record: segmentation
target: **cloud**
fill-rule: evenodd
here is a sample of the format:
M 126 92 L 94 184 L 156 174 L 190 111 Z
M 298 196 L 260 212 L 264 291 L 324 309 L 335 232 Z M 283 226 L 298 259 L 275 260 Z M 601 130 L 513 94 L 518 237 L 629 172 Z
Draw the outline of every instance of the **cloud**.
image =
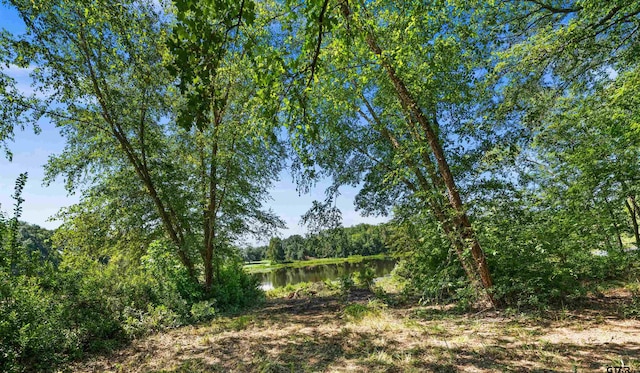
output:
M 33 81 L 30 75 L 35 68 L 31 66 L 26 68 L 17 66 L 17 65 L 10 64 L 7 68 L 2 70 L 3 74 L 15 80 L 15 89 L 22 94 L 26 96 L 34 95 L 34 93 L 37 97 L 40 93 L 36 91 L 32 85 Z
M 22 67 L 13 64 L 9 64 L 8 68 L 2 70 L 3 73 L 17 80 L 22 79 L 27 79 L 31 80 L 30 76 L 28 76 L 32 73 L 36 66 Z

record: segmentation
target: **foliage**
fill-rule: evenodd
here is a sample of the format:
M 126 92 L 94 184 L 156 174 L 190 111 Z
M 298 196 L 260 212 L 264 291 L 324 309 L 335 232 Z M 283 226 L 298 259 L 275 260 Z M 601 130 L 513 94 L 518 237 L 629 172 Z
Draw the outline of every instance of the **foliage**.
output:
M 200 322 L 207 321 L 213 318 L 216 314 L 213 302 L 208 300 L 199 302 L 193 304 L 190 311 L 192 320 L 195 322 Z
M 311 54 L 310 82 L 291 98 L 291 110 L 295 125 L 290 125 L 292 140 L 298 156 L 296 165 L 303 179 L 331 178 L 333 183 L 327 191 L 326 206 L 330 206 L 341 185 L 362 186 L 355 204 L 365 214 L 390 214 L 395 207 L 405 207 L 432 214 L 444 231 L 469 281 L 487 301 L 492 302 L 490 289 L 492 282 L 484 252 L 472 225 L 462 188 L 477 163 L 483 145 L 471 136 L 470 130 L 480 108 L 475 100 L 481 97 L 481 83 L 474 72 L 483 69 L 489 50 L 482 30 L 466 26 L 461 20 L 476 19 L 475 10 L 462 4 L 407 2 L 400 7 L 385 1 L 367 2 L 324 2 L 321 9 L 326 10 L 326 23 L 322 17 L 308 21 L 320 31 L 315 37 L 306 30 L 298 30 L 297 37 L 317 49 Z M 317 5 L 303 8 L 301 17 L 313 17 Z M 309 55 L 303 47 L 300 59 Z M 464 254 L 470 248 L 471 256 Z
M 27 173 L 20 174 L 15 183 L 14 194 L 11 196 L 14 201 L 13 217 L 7 220 L 3 212 L 0 209 L 0 268 L 10 271 L 15 275 L 25 270 L 26 258 L 20 247 L 19 225 L 19 221 L 22 211 L 22 204 L 24 201 L 22 197 L 22 192 L 25 186 L 27 179 Z
M 385 243 L 387 228 L 383 225 L 358 224 L 352 227 L 340 227 L 309 234 L 305 237 L 298 235 L 293 235 L 281 240 L 281 244 L 284 251 L 282 260 L 292 261 L 297 260 L 304 260 L 310 258 L 343 258 L 356 255 L 367 256 L 388 253 Z M 244 261 L 254 261 L 271 258 L 269 252 L 271 246 L 263 247 L 248 247 L 243 250 Z
M 353 303 L 346 305 L 343 312 L 347 319 L 357 322 L 363 319 L 368 316 L 376 316 L 380 314 L 386 306 L 384 304 L 376 300 L 371 300 L 367 304 Z
M 418 295 L 423 301 L 436 303 L 456 300 L 457 290 L 467 287 L 463 272 L 459 266 L 454 264 L 456 259 L 452 254 L 444 236 L 437 228 L 436 223 L 419 216 L 415 216 L 410 219 L 398 220 L 389 235 L 389 244 L 394 252 L 398 254 L 401 259 L 395 271 L 395 275 L 410 280 L 404 290 Z M 424 239 L 425 235 L 431 239 Z
M 228 263 L 220 270 L 229 280 L 218 287 L 214 297 L 203 300 L 202 288 L 190 282 L 185 270 L 161 242 L 155 242 L 141 266 L 131 266 L 123 258 L 111 257 L 108 262 L 89 258 L 80 252 L 67 252 L 56 270 L 37 259 L 33 260 L 37 276 L 14 276 L 2 270 L 0 314 L 0 334 L 2 341 L 3 371 L 11 372 L 32 371 L 45 371 L 85 353 L 110 349 L 132 338 L 193 322 L 205 321 L 216 315 L 218 311 L 233 311 L 252 305 L 263 297 L 256 280 L 243 272 L 238 264 Z
M 225 280 L 221 282 L 214 288 L 213 297 L 216 306 L 222 310 L 234 312 L 246 308 L 255 306 L 260 304 L 264 298 L 264 292 L 259 288 L 260 282 L 256 277 L 248 274 L 242 269 L 242 264 L 237 257 L 228 261 L 221 269 L 221 275 Z
M 630 291 L 632 296 L 630 304 L 624 305 L 622 311 L 623 317 L 631 317 L 640 318 L 640 281 L 636 280 L 635 284 L 633 282 L 626 286 L 629 291 Z
M 132 255 L 137 261 L 150 241 L 163 237 L 170 240 L 173 254 L 179 259 L 193 281 L 201 281 L 205 290 L 210 291 L 219 273 L 218 269 L 230 254 L 231 242 L 247 235 L 268 232 L 283 224 L 273 213 L 263 208 L 266 192 L 282 166 L 282 148 L 271 124 L 251 109 L 256 105 L 254 83 L 247 74 L 249 60 L 240 58 L 234 53 L 218 65 L 223 70 L 207 83 L 223 96 L 193 96 L 190 89 L 175 90 L 176 77 L 166 70 L 177 57 L 169 53 L 171 19 L 166 15 L 169 10 L 148 1 L 107 4 L 97 0 L 83 5 L 74 1 L 34 3 L 15 0 L 12 4 L 28 27 L 25 35 L 14 36 L 14 54 L 40 67 L 33 75 L 35 85 L 43 89 L 42 104 L 50 104 L 44 116 L 62 130 L 67 142 L 64 152 L 51 158 L 47 165 L 47 181 L 63 176 L 70 191 L 85 187 L 80 204 L 64 211 L 69 233 L 88 227 L 111 240 L 110 250 L 119 249 Z M 199 107 L 216 108 L 215 113 L 203 114 L 209 125 L 192 129 L 182 125 L 184 116 L 177 115 L 195 98 L 202 101 Z M 129 245 L 142 239 L 143 245 Z M 235 47 L 223 44 L 222 49 Z M 205 25 L 209 20 L 199 19 Z
M 27 127 L 32 127 L 35 134 L 40 133 L 40 128 L 37 123 L 38 120 L 43 113 L 43 108 L 35 97 L 35 94 L 28 96 L 18 88 L 16 79 L 12 77 L 9 71 L 15 69 L 30 70 L 29 61 L 16 54 L 16 52 L 13 48 L 13 41 L 10 34 L 5 29 L 0 29 L 0 106 L 2 110 L 0 117 L 0 149 L 4 154 L 5 158 L 11 161 L 13 156 L 9 145 L 15 138 L 15 133 L 17 129 L 23 130 Z
M 349 294 L 351 290 L 355 285 L 352 275 L 348 273 L 344 273 L 339 277 L 338 281 L 340 294 L 343 299 L 347 299 L 346 298 Z
M 355 275 L 355 282 L 361 286 L 369 288 L 373 287 L 373 282 L 375 278 L 375 272 L 370 265 L 363 265 Z
M 272 238 L 268 247 L 244 249 L 244 259 L 283 261 L 395 252 L 402 260 L 396 272 L 423 301 L 455 301 L 460 308 L 472 307 L 479 299 L 514 307 L 546 308 L 550 303 L 581 297 L 597 284 L 633 270 L 638 258 L 626 240 L 630 236 L 640 246 L 639 162 L 640 124 L 639 2 L 582 0 L 502 2 L 470 1 L 427 2 L 411 1 L 215 1 L 175 0 L 170 4 L 153 1 L 6 1 L 27 25 L 24 36 L 0 31 L 0 146 L 10 160 L 9 144 L 17 130 L 47 119 L 61 130 L 67 142 L 62 153 L 51 157 L 46 167 L 47 183 L 62 176 L 69 191 L 82 191 L 81 202 L 58 213 L 64 224 L 54 233 L 19 222 L 26 173 L 16 180 L 13 217 L 0 212 L 0 370 L 10 372 L 48 370 L 85 352 L 107 349 L 128 339 L 254 305 L 264 299 L 256 279 L 244 273 L 237 247 L 246 236 L 269 237 L 285 224 L 264 205 L 289 152 L 292 157 L 292 171 L 303 193 L 324 177 L 331 181 L 325 202 L 315 202 L 303 219 L 315 231 L 306 237 Z M 361 187 L 355 204 L 365 215 L 394 215 L 390 224 L 341 228 L 335 199 L 344 185 Z M 37 95 L 23 95 L 6 69 L 30 69 Z M 376 310 L 376 304 L 345 306 L 345 315 L 356 319 Z M 626 316 L 637 316 L 637 289 L 633 287 L 633 303 L 621 311 Z M 343 276 L 338 287 L 345 296 L 355 284 L 351 276 Z M 373 272 L 363 267 L 357 281 L 371 287 Z
M 270 240 L 268 248 L 266 252 L 266 259 L 276 263 L 282 263 L 285 259 L 285 253 L 283 248 L 283 244 L 281 238 L 275 237 Z

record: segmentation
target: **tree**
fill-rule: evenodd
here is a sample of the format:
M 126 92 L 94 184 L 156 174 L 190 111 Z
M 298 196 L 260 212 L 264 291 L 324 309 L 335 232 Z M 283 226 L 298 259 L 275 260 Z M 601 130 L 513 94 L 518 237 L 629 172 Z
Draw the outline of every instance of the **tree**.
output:
M 640 18 L 640 3 L 636 1 L 601 3 L 593 1 L 570 1 L 559 4 L 537 1 L 526 1 L 496 10 L 501 23 L 501 38 L 510 41 L 506 48 L 500 48 L 496 54 L 501 60 L 496 66 L 496 79 L 501 79 L 497 90 L 502 100 L 497 111 L 499 118 L 515 117 L 527 138 L 518 161 L 543 170 L 536 176 L 546 179 L 558 191 L 555 196 L 583 206 L 583 211 L 589 211 L 598 223 L 597 230 L 604 236 L 615 236 L 622 249 L 621 230 L 627 224 L 639 244 L 637 196 L 636 184 L 638 131 L 635 127 L 639 116 L 636 103 L 639 86 L 638 25 Z M 626 223 L 622 221 L 621 207 L 627 211 Z
M 474 151 L 465 152 L 462 140 L 464 125 L 472 121 L 476 103 L 472 102 L 474 85 L 473 70 L 481 68 L 483 41 L 479 31 L 463 25 L 460 20 L 474 17 L 472 9 L 462 7 L 412 2 L 403 3 L 401 7 L 387 2 L 334 2 L 311 2 L 302 12 L 311 26 L 301 31 L 308 41 L 297 58 L 310 59 L 305 79 L 299 79 L 300 86 L 291 100 L 296 119 L 305 125 L 290 126 L 300 154 L 299 164 L 308 170 L 306 177 L 317 173 L 310 165 L 317 164 L 325 175 L 333 177 L 335 193 L 340 185 L 365 183 L 357 199 L 358 205 L 367 213 L 387 213 L 397 204 L 413 204 L 418 209 L 428 209 L 436 219 L 472 283 L 482 298 L 492 302 L 491 292 L 492 282 L 486 259 L 463 202 L 454 172 L 469 173 L 469 163 L 464 159 Z
M 8 145 L 8 141 L 13 141 L 16 129 L 20 129 L 24 130 L 27 126 L 32 126 L 35 133 L 39 133 L 40 129 L 37 124 L 38 118 L 42 115 L 43 107 L 38 104 L 38 100 L 32 94 L 31 98 L 16 88 L 16 81 L 9 74 L 5 73 L 4 69 L 17 68 L 29 68 L 28 60 L 16 53 L 13 47 L 14 43 L 8 32 L 4 30 L 0 30 L 0 105 L 2 109 L 0 116 L 0 148 L 5 153 L 5 157 L 11 161 L 12 155 Z
M 24 200 L 22 197 L 22 192 L 27 180 L 27 173 L 21 173 L 15 183 L 15 191 L 12 197 L 15 201 L 12 219 L 7 219 L 0 209 L 0 254 L 0 269 L 15 276 L 25 270 L 28 263 L 20 238 L 19 225 L 19 221 L 22 211 L 22 204 Z
M 265 43 L 262 38 L 270 34 L 259 28 L 252 28 L 258 12 L 253 1 L 203 3 L 190 0 L 176 0 L 177 19 L 169 45 L 174 58 L 170 70 L 178 79 L 178 86 L 185 99 L 177 118 L 180 125 L 188 129 L 193 127 L 197 135 L 207 139 L 205 143 L 196 143 L 200 165 L 197 171 L 202 178 L 203 226 L 204 233 L 205 283 L 210 284 L 213 275 L 211 261 L 218 240 L 223 239 L 225 232 L 219 229 L 221 224 L 218 214 L 221 204 L 229 199 L 227 183 L 223 178 L 230 172 L 243 172 L 238 167 L 252 162 L 260 167 L 253 169 L 258 177 L 243 183 L 241 192 L 247 194 L 245 203 L 251 205 L 256 197 L 265 198 L 267 183 L 276 178 L 282 164 L 279 158 L 281 152 L 271 119 L 251 115 L 251 110 L 268 105 L 255 93 L 258 88 L 255 76 L 248 74 L 255 62 L 254 56 L 257 46 Z M 274 226 L 282 226 L 282 222 L 270 213 L 255 217 Z M 243 160 L 241 151 L 243 144 L 247 151 Z M 229 169 L 232 164 L 236 166 L 236 170 Z
M 285 260 L 285 255 L 283 245 L 281 239 L 277 237 L 273 237 L 270 241 L 266 254 L 266 258 L 274 262 L 280 263 Z
M 230 55 L 222 65 L 225 70 L 217 78 L 225 82 L 225 101 L 207 100 L 200 104 L 215 111 L 202 114 L 213 125 L 194 129 L 177 126 L 186 117 L 172 115 L 173 109 L 191 106 L 189 91 L 177 93 L 170 88 L 176 79 L 167 71 L 165 62 L 173 60 L 168 50 L 169 18 L 154 2 L 139 1 L 114 4 L 96 1 L 80 4 L 76 2 L 40 2 L 12 1 L 28 27 L 29 33 L 18 40 L 16 51 L 40 67 L 33 77 L 57 105 L 46 114 L 64 133 L 68 143 L 63 153 L 52 158 L 47 166 L 49 181 L 62 174 L 70 191 L 85 186 L 81 204 L 64 212 L 71 232 L 80 225 L 87 225 L 83 218 L 93 216 L 89 222 L 100 224 L 88 229 L 102 231 L 104 237 L 114 241 L 120 249 L 130 251 L 135 259 L 145 252 L 144 244 L 158 238 L 166 239 L 194 282 L 203 277 L 202 289 L 210 291 L 215 283 L 225 281 L 216 274 L 225 258 L 230 256 L 229 243 L 248 232 L 262 233 L 282 224 L 273 213 L 261 209 L 267 190 L 281 168 L 281 148 L 274 133 L 255 113 L 255 88 L 245 74 L 248 61 Z M 130 235 L 141 237 L 142 244 L 134 249 L 128 245 Z

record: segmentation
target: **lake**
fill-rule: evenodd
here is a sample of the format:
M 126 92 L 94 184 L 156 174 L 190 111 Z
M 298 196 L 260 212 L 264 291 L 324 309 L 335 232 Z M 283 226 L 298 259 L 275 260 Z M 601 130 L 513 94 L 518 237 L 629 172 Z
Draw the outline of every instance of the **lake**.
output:
M 364 259 L 359 262 L 346 262 L 334 264 L 321 264 L 296 268 L 286 267 L 272 270 L 270 272 L 254 274 L 261 280 L 261 288 L 265 290 L 286 286 L 288 284 L 294 284 L 302 282 L 320 282 L 326 280 L 336 280 L 345 274 L 352 274 L 359 271 L 363 266 L 370 265 L 375 273 L 375 277 L 382 277 L 389 274 L 395 266 L 397 260 L 391 259 Z

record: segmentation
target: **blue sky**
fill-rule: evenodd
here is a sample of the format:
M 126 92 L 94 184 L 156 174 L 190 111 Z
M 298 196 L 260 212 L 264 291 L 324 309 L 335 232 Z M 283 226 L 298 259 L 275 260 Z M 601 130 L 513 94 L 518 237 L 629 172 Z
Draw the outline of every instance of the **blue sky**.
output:
M 65 189 L 61 179 L 47 187 L 43 186 L 44 171 L 43 166 L 51 155 L 58 154 L 64 149 L 65 141 L 56 128 L 47 121 L 41 121 L 39 125 L 42 131 L 38 136 L 30 129 L 15 132 L 15 142 L 8 144 L 13 155 L 12 163 L 0 155 L 0 210 L 8 212 L 12 209 L 13 201 L 10 197 L 13 193 L 15 180 L 21 172 L 28 172 L 29 176 L 23 195 L 24 200 L 22 220 L 52 229 L 60 225 L 61 221 L 49 219 L 61 208 L 76 203 L 79 199 L 78 195 L 69 195 Z M 299 225 L 300 218 L 311 206 L 313 200 L 324 200 L 324 189 L 329 182 L 320 182 L 310 194 L 300 196 L 297 191 L 289 173 L 285 170 L 271 192 L 272 199 L 267 206 L 271 208 L 286 222 L 288 229 L 281 231 L 283 238 L 293 234 L 304 234 L 307 229 Z M 343 213 L 343 226 L 365 223 L 377 224 L 388 219 L 377 217 L 362 217 L 354 210 L 353 201 L 358 189 L 343 187 L 337 205 Z M 15 12 L 0 2 L 0 27 L 14 33 L 24 32 L 24 25 Z M 30 85 L 29 70 L 11 67 L 3 71 L 17 80 L 19 89 L 27 92 L 31 89 Z

